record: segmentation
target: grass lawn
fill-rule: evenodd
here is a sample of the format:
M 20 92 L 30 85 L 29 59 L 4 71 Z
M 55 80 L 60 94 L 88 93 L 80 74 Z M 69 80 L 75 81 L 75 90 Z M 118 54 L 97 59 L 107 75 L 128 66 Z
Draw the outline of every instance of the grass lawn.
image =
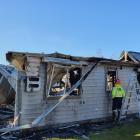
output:
M 91 133 L 89 137 L 90 137 L 90 140 L 140 140 L 140 120 L 138 121 L 130 122 L 127 124 L 122 125 L 114 127 L 114 128 L 102 131 L 98 133 Z M 73 139 L 69 138 L 65 139 L 53 138 L 49 139 L 46 140 L 76 140 L 78 139 Z
M 139 121 L 129 122 L 128 124 L 124 124 L 124 125 L 117 126 L 114 128 L 107 130 L 104 131 L 98 134 L 94 134 L 94 133 L 90 135 L 90 139 L 93 140 L 140 140 L 140 119 Z

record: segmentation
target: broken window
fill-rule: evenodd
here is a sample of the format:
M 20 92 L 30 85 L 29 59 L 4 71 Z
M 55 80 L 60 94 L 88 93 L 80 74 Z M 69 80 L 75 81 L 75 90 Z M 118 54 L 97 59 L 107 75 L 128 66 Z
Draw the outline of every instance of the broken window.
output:
M 107 79 L 106 84 L 106 91 L 112 91 L 113 88 L 115 84 L 116 76 L 116 70 L 108 70 L 107 72 L 107 76 L 106 81 Z
M 33 77 L 27 77 L 26 79 L 26 83 L 25 81 L 26 85 L 26 91 L 29 92 L 39 91 L 40 90 L 41 84 L 40 85 L 41 81 L 40 83 L 40 77 L 35 77 L 31 76 Z
M 47 75 L 47 90 L 48 94 L 46 95 L 51 96 L 62 96 L 67 93 L 72 86 L 76 84 L 76 82 L 80 80 L 81 76 L 81 69 L 76 67 L 72 67 L 57 65 L 50 65 L 52 66 L 48 66 Z M 74 90 L 70 95 L 71 96 L 79 96 L 80 94 L 80 86 Z

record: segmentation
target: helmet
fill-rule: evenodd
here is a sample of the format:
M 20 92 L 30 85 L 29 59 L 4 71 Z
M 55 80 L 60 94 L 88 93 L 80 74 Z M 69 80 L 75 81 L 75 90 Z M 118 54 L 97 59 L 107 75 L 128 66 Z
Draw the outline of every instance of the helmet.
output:
M 121 84 L 121 83 L 120 79 L 116 79 L 115 84 Z

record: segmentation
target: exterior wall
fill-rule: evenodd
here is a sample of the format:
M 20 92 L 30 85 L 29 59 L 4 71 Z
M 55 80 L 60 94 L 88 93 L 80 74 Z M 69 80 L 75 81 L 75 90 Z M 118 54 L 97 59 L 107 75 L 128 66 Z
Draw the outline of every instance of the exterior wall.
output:
M 41 65 L 40 68 L 41 85 L 40 91 L 32 92 L 26 92 L 25 89 L 25 84 L 24 80 L 22 80 L 19 88 L 21 88 L 18 90 L 22 93 L 20 94 L 22 98 L 21 101 L 21 115 L 19 124 L 22 125 L 22 124 L 26 124 L 30 123 L 43 112 L 43 106 L 44 102 L 43 100 L 44 86 L 44 79 L 45 79 L 44 75 L 45 77 L 44 73 L 45 75 L 44 69 L 45 71 L 44 65 Z
M 80 97 L 74 97 L 71 99 L 66 99 L 50 114 L 46 120 L 46 123 L 49 124 L 57 124 L 71 122 L 86 120 L 93 119 L 102 118 L 110 116 L 111 110 L 111 103 L 109 99 L 109 95 L 105 93 L 105 73 L 104 66 L 102 66 L 100 65 L 92 71 L 85 81 L 84 81 L 82 85 L 83 91 L 83 95 L 82 93 Z M 58 100 L 48 100 L 48 105 L 47 103 L 46 108 L 50 107 Z M 91 65 L 89 67 L 85 67 L 83 70 L 83 74 L 84 73 L 88 70 Z
M 122 86 L 123 86 L 126 92 L 126 96 L 128 97 L 129 95 L 128 88 L 129 90 L 128 85 L 131 85 L 133 82 L 134 76 L 136 76 L 136 71 L 135 73 L 133 69 L 135 68 L 129 67 L 123 67 L 123 68 L 118 70 L 118 75 L 122 82 Z M 136 98 L 136 90 L 133 88 L 132 92 L 133 90 L 132 97 L 130 103 L 130 107 L 128 111 L 128 114 L 135 113 L 138 111 L 138 102 L 137 102 L 138 100 Z M 128 102 L 128 98 L 127 97 L 124 105 L 124 109 L 126 109 L 126 106 Z
M 95 69 L 94 69 L 83 83 L 82 85 L 83 89 L 83 94 L 77 99 L 78 98 L 69 99 L 69 98 L 64 100 L 47 118 L 46 120 L 46 124 L 57 124 L 73 122 L 79 121 L 99 119 L 110 117 L 112 114 L 112 104 L 111 93 L 106 92 L 105 90 L 106 86 L 106 81 L 105 83 L 106 77 L 106 69 L 109 66 L 100 65 Z M 135 74 L 135 73 L 131 67 L 123 67 L 122 70 L 118 67 L 114 66 L 109 67 L 110 68 L 117 68 L 117 74 L 118 78 L 120 78 L 123 84 L 122 85 L 126 91 L 128 83 L 128 78 L 129 76 L 130 78 L 130 74 Z M 136 113 L 137 111 L 137 107 L 136 101 L 132 100 L 128 113 Z M 46 109 L 52 106 L 57 100 L 53 99 L 55 100 L 47 100 L 48 104 L 46 105 Z M 90 66 L 83 68 L 83 73 L 85 73 Z M 132 99 L 134 97 L 134 93 L 133 95 Z
M 56 124 L 61 124 L 65 123 L 95 119 L 105 118 L 111 116 L 112 110 L 111 112 L 112 104 L 111 93 L 107 93 L 105 90 L 106 84 L 106 68 L 107 66 L 99 64 L 93 71 L 92 71 L 82 85 L 82 91 L 83 91 L 79 97 L 69 97 L 62 102 L 55 110 L 50 113 L 43 124 L 49 125 Z M 58 102 L 58 99 L 54 98 L 47 98 L 46 102 L 45 103 L 43 99 L 44 93 L 44 87 L 45 71 L 46 71 L 44 65 L 43 66 L 42 64 L 40 73 L 41 79 L 41 88 L 40 92 L 25 92 L 25 87 L 24 82 L 21 83 L 20 90 L 22 92 L 21 111 L 22 113 L 20 119 L 20 125 L 30 123 L 43 112 L 44 112 L 50 108 L 56 103 Z M 123 82 L 123 86 L 126 90 L 128 82 L 128 78 L 130 75 L 130 73 L 134 73 L 133 68 L 129 67 L 124 67 L 121 71 L 119 67 L 117 68 L 118 72 L 118 76 Z M 130 112 L 136 112 L 136 107 L 135 102 L 132 102 L 133 106 Z M 83 73 L 85 73 L 92 65 L 87 66 L 89 67 L 84 67 L 83 69 Z

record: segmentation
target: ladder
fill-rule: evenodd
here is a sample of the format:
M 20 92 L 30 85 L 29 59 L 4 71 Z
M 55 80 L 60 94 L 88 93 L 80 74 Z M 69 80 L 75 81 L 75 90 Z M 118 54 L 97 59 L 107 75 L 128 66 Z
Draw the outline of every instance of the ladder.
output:
M 138 109 L 138 113 L 137 111 L 139 118 L 140 116 L 140 89 L 137 79 L 136 75 L 132 75 L 130 79 L 129 78 L 128 86 L 126 92 L 125 98 L 123 100 L 122 107 L 120 113 L 119 121 L 122 120 L 122 119 L 127 117 L 129 109 L 130 108 L 132 99 L 135 99 L 137 103 Z

